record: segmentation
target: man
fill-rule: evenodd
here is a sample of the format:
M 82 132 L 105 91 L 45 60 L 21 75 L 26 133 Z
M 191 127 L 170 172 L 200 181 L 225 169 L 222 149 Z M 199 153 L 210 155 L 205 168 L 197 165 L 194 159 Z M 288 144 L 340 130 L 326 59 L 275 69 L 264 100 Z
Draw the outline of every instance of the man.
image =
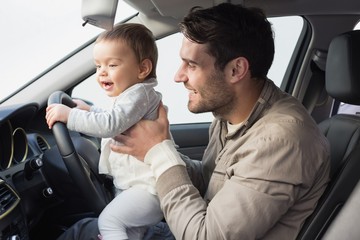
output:
M 171 143 L 168 122 L 164 108 L 160 107 L 158 120 L 152 121 L 142 121 L 129 130 L 125 135 L 118 136 L 118 140 L 124 143 L 124 146 L 112 146 L 112 150 L 133 155 L 149 164 L 156 177 L 156 187 L 167 224 L 176 239 L 295 239 L 306 218 L 311 214 L 326 186 L 329 179 L 330 162 L 329 157 L 329 144 L 307 111 L 296 99 L 277 88 L 266 76 L 272 62 L 274 53 L 274 40 L 270 24 L 261 10 L 226 3 L 207 9 L 194 8 L 184 19 L 180 26 L 184 37 L 180 53 L 182 63 L 175 77 L 175 82 L 182 82 L 189 91 L 188 107 L 191 112 L 198 113 L 211 111 L 215 117 L 209 132 L 209 143 L 201 162 L 192 161 L 178 153 Z

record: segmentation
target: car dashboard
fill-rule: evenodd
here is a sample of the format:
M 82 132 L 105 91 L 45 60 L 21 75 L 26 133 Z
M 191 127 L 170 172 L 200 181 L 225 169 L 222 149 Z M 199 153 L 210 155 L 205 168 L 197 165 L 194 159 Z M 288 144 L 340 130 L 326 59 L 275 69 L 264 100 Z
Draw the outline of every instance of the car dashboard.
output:
M 0 239 L 28 239 L 28 228 L 35 224 L 42 214 L 42 209 L 52 201 L 52 190 L 49 186 L 41 170 L 43 166 L 42 158 L 45 151 L 50 149 L 50 145 L 42 134 L 32 129 L 31 124 L 39 110 L 39 105 L 32 103 L 10 106 L 0 107 L 0 207 Z

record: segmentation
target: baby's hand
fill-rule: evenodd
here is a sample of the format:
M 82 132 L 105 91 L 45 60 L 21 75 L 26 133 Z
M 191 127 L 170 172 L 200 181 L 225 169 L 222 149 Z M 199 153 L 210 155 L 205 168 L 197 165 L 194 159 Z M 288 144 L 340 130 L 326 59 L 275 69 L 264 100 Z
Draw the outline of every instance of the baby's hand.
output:
M 76 108 L 83 110 L 90 111 L 90 107 L 92 107 L 83 101 L 79 99 L 73 99 L 73 100 L 76 104 L 77 105 Z
M 46 120 L 49 127 L 51 129 L 54 123 L 59 121 L 64 123 L 68 123 L 67 122 L 71 108 L 65 105 L 61 104 L 52 104 L 48 106 L 46 110 Z

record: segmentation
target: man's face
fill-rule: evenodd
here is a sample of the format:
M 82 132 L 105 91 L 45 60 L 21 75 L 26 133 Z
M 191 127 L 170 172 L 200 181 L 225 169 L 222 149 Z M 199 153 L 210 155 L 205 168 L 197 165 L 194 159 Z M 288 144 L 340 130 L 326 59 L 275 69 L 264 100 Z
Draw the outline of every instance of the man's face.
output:
M 180 51 L 180 56 L 182 60 L 182 63 L 175 76 L 175 82 L 183 82 L 185 87 L 189 90 L 188 110 L 194 113 L 212 112 L 216 115 L 222 115 L 228 111 L 229 104 L 233 99 L 233 92 L 231 86 L 227 81 L 226 76 L 223 71 L 215 68 L 215 58 L 208 53 L 206 44 L 199 44 L 191 41 L 184 37 Z

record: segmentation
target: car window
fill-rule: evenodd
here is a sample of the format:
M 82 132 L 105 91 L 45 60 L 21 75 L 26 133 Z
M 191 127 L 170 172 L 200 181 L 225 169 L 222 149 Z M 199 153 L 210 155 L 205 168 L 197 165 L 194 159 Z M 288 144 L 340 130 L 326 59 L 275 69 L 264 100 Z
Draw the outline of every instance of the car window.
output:
M 0 75 L 0 79 L 7 82 L 0 87 L 0 102 L 12 93 L 29 82 L 47 69 L 83 44 L 84 44 L 104 30 L 89 24 L 85 27 L 81 26 L 84 22 L 81 17 L 81 1 L 67 0 L 56 1 L 42 0 L 12 0 L 10 1 L 2 1 L 3 5 L 0 9 L 0 28 L 2 32 L 2 36 L 0 39 L 0 50 L 1 54 L 0 63 L 1 68 Z M 136 13 L 136 11 L 123 1 L 118 1 L 118 8 L 115 21 L 118 22 Z
M 179 51 L 182 39 L 182 34 L 177 33 L 159 40 L 157 42 L 159 53 L 157 72 L 158 82 L 157 90 L 162 93 L 164 104 L 168 106 L 168 116 L 171 124 L 185 123 L 208 122 L 212 121 L 213 117 L 211 113 L 195 114 L 188 111 L 187 107 L 188 91 L 180 84 L 174 82 L 174 75 L 180 65 Z M 303 27 L 303 18 L 296 16 L 290 16 L 292 17 L 268 18 L 273 25 L 275 37 L 275 55 L 272 67 L 269 71 L 268 77 L 274 81 L 277 86 L 280 86 L 290 59 Z M 108 106 L 109 99 L 100 89 L 93 75 L 91 77 L 76 87 L 73 92 L 72 96 L 87 99 L 96 104 L 102 106 Z M 94 89 L 90 97 L 89 93 L 89 89 Z
M 340 103 L 338 110 L 338 113 L 341 114 L 347 114 L 360 115 L 360 106 L 358 105 L 353 105 L 344 103 Z

